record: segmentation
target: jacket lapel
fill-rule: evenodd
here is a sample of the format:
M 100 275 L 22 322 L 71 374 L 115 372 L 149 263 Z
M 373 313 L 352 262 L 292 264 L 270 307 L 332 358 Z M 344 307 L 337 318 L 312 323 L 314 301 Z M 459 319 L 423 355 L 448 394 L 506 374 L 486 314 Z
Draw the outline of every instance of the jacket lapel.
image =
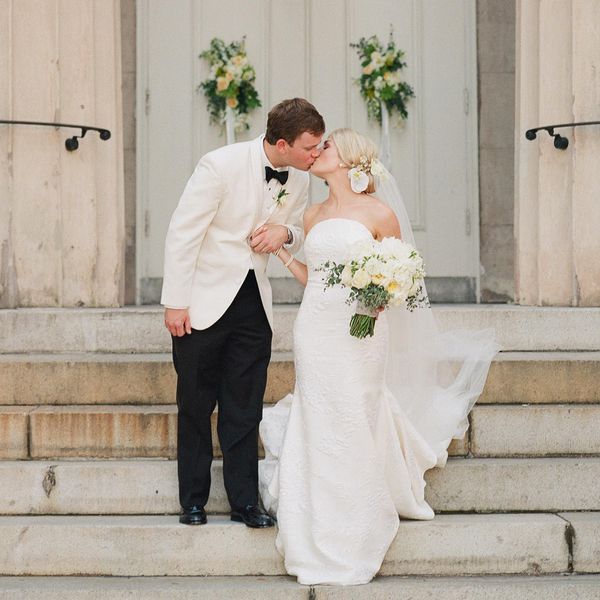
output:
M 250 181 L 253 182 L 252 189 L 255 202 L 255 210 L 254 225 L 257 226 L 262 222 L 264 212 L 266 208 L 265 203 L 265 197 L 262 173 L 262 163 L 263 144 L 264 134 L 252 141 L 251 154 L 251 174 Z

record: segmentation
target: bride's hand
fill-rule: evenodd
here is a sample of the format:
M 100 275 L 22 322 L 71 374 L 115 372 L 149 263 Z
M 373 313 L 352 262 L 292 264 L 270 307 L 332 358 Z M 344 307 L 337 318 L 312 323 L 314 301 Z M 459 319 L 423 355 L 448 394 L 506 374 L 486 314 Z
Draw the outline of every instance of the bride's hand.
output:
M 250 239 L 250 244 L 254 252 L 267 254 L 272 253 L 282 246 L 286 241 L 288 237 L 288 229 L 284 225 L 268 223 L 258 228 L 252 235 Z

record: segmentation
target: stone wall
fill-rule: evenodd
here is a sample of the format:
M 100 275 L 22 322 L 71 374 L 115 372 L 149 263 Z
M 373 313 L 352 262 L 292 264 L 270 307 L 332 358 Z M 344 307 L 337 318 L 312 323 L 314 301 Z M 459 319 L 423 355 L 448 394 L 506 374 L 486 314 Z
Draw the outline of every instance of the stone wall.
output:
M 600 120 L 600 3 L 595 0 L 529 0 L 517 3 L 517 56 L 516 199 L 516 205 L 517 299 L 520 304 L 545 305 L 600 306 L 600 170 L 597 165 L 600 154 L 600 126 L 555 130 L 570 140 L 567 150 L 556 150 L 548 133 L 540 132 L 535 140 L 529 141 L 524 138 L 525 130 L 538 126 Z
M 135 304 L 136 300 L 136 189 L 136 43 L 136 0 L 121 0 L 121 33 L 123 126 L 124 164 L 124 198 L 125 220 L 125 304 Z
M 481 283 L 481 302 L 506 302 L 514 299 L 514 209 L 514 136 L 515 110 L 514 106 L 515 90 L 515 0 L 477 0 L 478 77 L 479 83 L 479 176 L 480 198 L 480 260 L 482 268 Z
M 32 126 L 0 126 L 0 307 L 33 306 L 117 306 L 123 303 L 124 275 L 123 153 L 121 101 L 120 0 L 44 0 L 0 1 L 0 114 L 3 119 L 70 123 L 104 127 L 112 132 L 111 140 L 101 141 L 97 133 L 89 131 L 75 152 L 65 150 L 65 139 L 81 132 L 72 129 Z

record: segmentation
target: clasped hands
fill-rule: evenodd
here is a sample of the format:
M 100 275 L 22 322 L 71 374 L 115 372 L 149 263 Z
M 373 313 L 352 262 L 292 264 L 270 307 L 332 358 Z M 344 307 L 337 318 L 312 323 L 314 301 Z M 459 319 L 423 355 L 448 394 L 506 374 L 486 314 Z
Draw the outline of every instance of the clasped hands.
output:
M 272 253 L 279 249 L 288 240 L 288 230 L 286 226 L 272 223 L 266 223 L 255 230 L 250 237 L 249 242 L 253 251 L 257 253 L 267 254 Z

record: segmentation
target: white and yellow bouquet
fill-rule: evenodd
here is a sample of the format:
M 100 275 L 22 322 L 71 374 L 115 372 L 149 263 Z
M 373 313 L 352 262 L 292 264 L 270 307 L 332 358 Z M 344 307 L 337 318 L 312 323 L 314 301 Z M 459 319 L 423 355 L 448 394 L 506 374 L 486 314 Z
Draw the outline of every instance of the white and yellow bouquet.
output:
M 325 289 L 338 284 L 351 289 L 347 304 L 357 301 L 357 309 L 350 321 L 350 334 L 358 338 L 364 338 L 373 335 L 377 317 L 380 311 L 390 306 L 404 306 L 411 311 L 418 307 L 429 306 L 423 285 L 425 274 L 422 257 L 413 246 L 399 239 L 391 237 L 382 240 L 360 241 L 351 247 L 347 261 L 341 265 L 329 260 L 318 269 L 324 272 Z
M 200 58 L 207 60 L 210 66 L 210 77 L 199 84 L 199 89 L 203 91 L 208 101 L 208 109 L 212 123 L 225 124 L 226 108 L 231 109 L 235 115 L 235 127 L 238 131 L 249 128 L 248 114 L 251 110 L 261 106 L 258 93 L 254 86 L 256 76 L 254 67 L 249 63 L 245 48 L 245 38 L 240 42 L 233 42 L 229 44 L 218 38 L 211 40 L 209 49 L 199 54 Z

